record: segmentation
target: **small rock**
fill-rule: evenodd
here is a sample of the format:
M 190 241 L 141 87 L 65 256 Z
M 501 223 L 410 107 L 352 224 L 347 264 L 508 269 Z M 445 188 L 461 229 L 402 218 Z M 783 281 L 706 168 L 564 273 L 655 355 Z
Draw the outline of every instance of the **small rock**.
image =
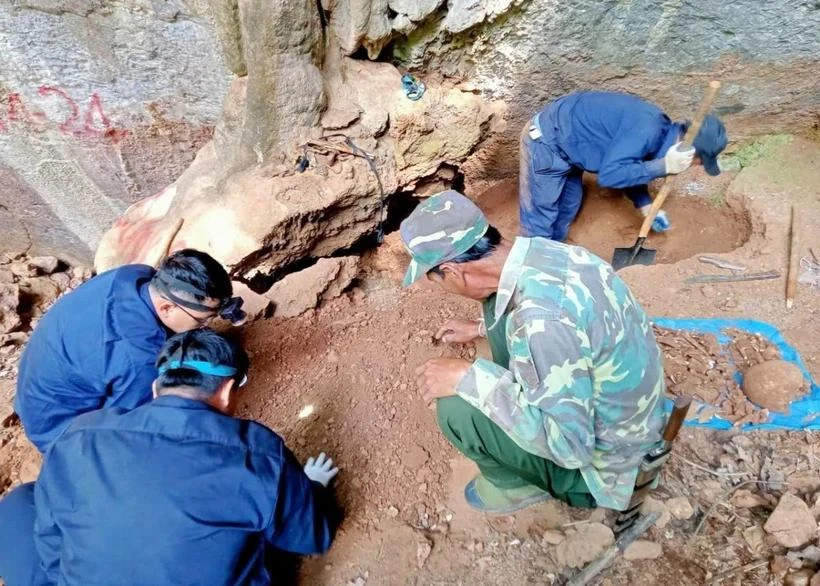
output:
M 55 272 L 59 264 L 59 260 L 52 256 L 39 256 L 37 257 L 33 257 L 29 259 L 28 264 L 40 272 L 40 274 L 49 275 Z
M 7 283 L 0 283 L 0 334 L 10 332 L 22 324 L 21 320 L 17 312 L 20 299 L 20 291 L 18 285 Z
M 781 498 L 777 506 L 763 527 L 766 532 L 772 534 L 780 545 L 789 548 L 794 548 L 802 546 L 812 538 L 817 528 L 817 524 L 809 508 L 803 500 L 791 494 L 785 494 Z
M 59 291 L 65 291 L 69 289 L 71 279 L 69 275 L 63 272 L 54 273 L 49 276 L 50 280 L 61 290 Z
M 415 471 L 422 467 L 429 460 L 429 454 L 423 447 L 416 445 L 412 445 L 402 456 L 402 465 L 406 468 Z
M 392 505 L 387 508 L 386 512 L 389 517 L 394 518 L 398 516 L 399 512 L 399 510 L 394 506 Z
M 771 561 L 769 566 L 770 572 L 775 578 L 781 579 L 791 568 L 791 563 L 784 555 L 775 555 Z
M 565 540 L 565 536 L 562 532 L 555 530 L 546 530 L 542 536 L 542 543 L 550 545 L 557 545 Z
M 680 520 L 685 520 L 691 518 L 694 513 L 694 510 L 687 497 L 683 496 L 679 496 L 670 499 L 665 502 L 666 506 L 673 517 Z
M 637 540 L 626 548 L 623 555 L 624 559 L 631 561 L 635 560 L 652 559 L 657 559 L 662 554 L 662 546 L 658 543 L 646 540 Z
M 583 525 L 579 525 L 575 531 L 568 531 L 565 540 L 555 546 L 554 553 L 555 558 L 559 565 L 574 568 L 580 568 L 597 558 L 606 548 L 614 543 L 615 539 L 612 530 L 608 527 L 600 523 L 588 523 Z
M 665 503 L 650 496 L 647 496 L 641 508 L 641 510 L 644 514 L 657 511 L 660 515 L 655 524 L 659 529 L 663 529 L 667 525 L 671 518 L 671 514 Z
M 604 522 L 606 518 L 607 510 L 603 508 L 599 507 L 593 510 L 588 519 L 591 522 L 595 522 L 600 523 Z
M 783 360 L 771 360 L 753 366 L 744 372 L 743 379 L 743 391 L 751 401 L 771 411 L 787 413 L 791 402 L 805 394 L 808 386 L 800 369 L 793 363 Z
M 814 545 L 810 545 L 799 551 L 791 551 L 786 554 L 787 557 L 794 565 L 795 563 L 800 566 L 807 565 L 817 566 L 820 562 L 820 547 Z
M 715 297 L 717 293 L 716 287 L 709 285 L 705 285 L 700 288 L 701 294 L 705 297 L 710 299 Z
M 332 363 L 338 363 L 339 359 L 338 353 L 335 350 L 331 349 L 328 353 L 326 357 L 327 362 Z
M 753 554 L 759 551 L 764 545 L 765 534 L 761 526 L 755 525 L 746 529 L 742 533 L 743 537 L 747 544 L 750 550 Z
M 732 505 L 737 508 L 747 509 L 766 505 L 769 503 L 764 498 L 746 489 L 738 489 L 732 496 L 730 500 Z
M 431 553 L 432 549 L 432 544 L 425 536 L 420 536 L 417 542 L 417 565 L 420 570 L 424 565 Z
M 16 276 L 20 278 L 28 278 L 33 277 L 37 275 L 37 268 L 33 266 L 29 265 L 29 263 L 19 261 L 15 261 L 8 265 L 8 269 Z
M 246 312 L 248 321 L 252 321 L 261 318 L 267 318 L 271 316 L 273 312 L 273 302 L 266 297 L 257 293 L 248 287 L 246 284 L 239 281 L 232 281 L 233 295 L 242 298 L 243 302 L 242 309 Z
M 815 574 L 814 570 L 808 569 L 792 570 L 784 577 L 784 586 L 810 586 L 812 580 Z

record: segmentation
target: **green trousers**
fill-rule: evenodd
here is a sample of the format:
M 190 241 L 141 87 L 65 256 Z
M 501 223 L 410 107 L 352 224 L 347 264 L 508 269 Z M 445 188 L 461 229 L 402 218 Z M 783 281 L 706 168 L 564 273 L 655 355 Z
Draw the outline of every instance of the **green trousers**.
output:
M 481 473 L 486 479 L 499 488 L 516 488 L 531 484 L 548 492 L 554 497 L 575 507 L 594 508 L 596 503 L 579 471 L 561 468 L 550 460 L 530 453 L 518 446 L 503 430 L 480 411 L 458 396 L 439 399 L 436 408 L 439 427 L 450 442 L 461 452 L 477 464 Z M 505 317 L 502 322 L 487 330 L 494 361 L 505 368 L 509 368 L 509 356 L 505 335 Z M 491 318 L 495 295 L 484 302 L 484 315 L 488 326 L 492 324 Z

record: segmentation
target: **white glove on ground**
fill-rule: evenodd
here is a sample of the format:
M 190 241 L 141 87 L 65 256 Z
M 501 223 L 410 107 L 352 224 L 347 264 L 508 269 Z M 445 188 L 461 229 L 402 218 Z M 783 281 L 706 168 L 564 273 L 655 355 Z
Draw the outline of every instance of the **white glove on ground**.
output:
M 339 470 L 337 467 L 334 467 L 332 459 L 323 452 L 315 459 L 310 457 L 304 467 L 305 474 L 313 481 L 318 482 L 327 487 L 331 480 L 338 474 Z
M 691 166 L 695 153 L 694 146 L 683 150 L 679 150 L 681 143 L 677 142 L 665 154 L 664 159 L 666 174 L 677 174 L 683 172 Z

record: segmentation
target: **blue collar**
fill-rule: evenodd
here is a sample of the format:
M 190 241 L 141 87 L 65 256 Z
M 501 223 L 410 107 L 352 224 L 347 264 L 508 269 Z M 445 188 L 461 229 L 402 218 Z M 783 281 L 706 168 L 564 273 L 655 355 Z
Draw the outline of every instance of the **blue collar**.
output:
M 162 395 L 153 400 L 151 404 L 158 407 L 163 407 L 178 408 L 194 410 L 210 410 L 219 413 L 221 413 L 203 401 L 174 395 Z

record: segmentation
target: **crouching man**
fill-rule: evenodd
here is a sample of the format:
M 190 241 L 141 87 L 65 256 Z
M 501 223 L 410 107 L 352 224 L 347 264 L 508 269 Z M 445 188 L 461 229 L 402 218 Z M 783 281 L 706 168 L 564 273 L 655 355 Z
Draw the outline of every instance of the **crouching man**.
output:
M 154 383 L 154 400 L 133 410 L 109 408 L 78 416 L 46 453 L 38 482 L 20 486 L 0 503 L 0 574 L 9 586 L 33 584 L 105 585 L 126 584 L 177 585 L 185 584 L 240 585 L 270 584 L 274 568 L 266 567 L 265 556 L 273 549 L 300 554 L 320 554 L 330 547 L 339 518 L 328 485 L 338 471 L 324 454 L 302 468 L 277 434 L 260 424 L 232 417 L 238 389 L 246 380 L 248 357 L 241 348 L 210 329 L 199 329 L 176 335 L 165 343 L 157 360 L 158 377 Z
M 418 384 L 425 401 L 435 401 L 439 426 L 450 442 L 479 466 L 480 474 L 464 487 L 468 504 L 484 512 L 509 513 L 552 497 L 577 507 L 606 507 L 621 510 L 627 507 L 642 457 L 659 438 L 665 418 L 662 411 L 663 377 L 661 355 L 645 313 L 610 266 L 584 249 L 540 238 L 503 239 L 472 201 L 451 190 L 424 201 L 401 225 L 401 237 L 412 259 L 404 281 L 407 286 L 425 275 L 445 291 L 483 302 L 483 321 L 451 320 L 436 333 L 444 342 L 464 342 L 487 335 L 494 360 L 432 359 L 418 369 Z

